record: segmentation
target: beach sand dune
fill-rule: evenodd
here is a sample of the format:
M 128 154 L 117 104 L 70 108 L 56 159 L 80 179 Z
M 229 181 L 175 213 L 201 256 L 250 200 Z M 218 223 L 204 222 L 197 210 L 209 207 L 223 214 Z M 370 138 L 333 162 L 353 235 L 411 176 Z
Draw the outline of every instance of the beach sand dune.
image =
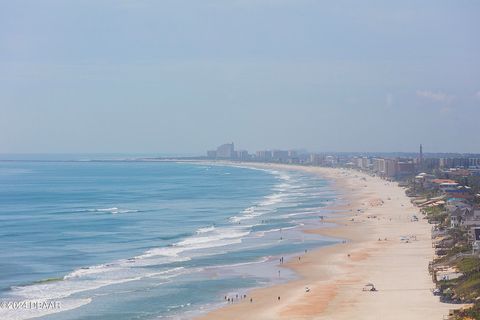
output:
M 266 164 L 261 166 L 280 169 L 303 170 L 320 175 L 332 181 L 339 192 L 344 204 L 331 208 L 340 211 L 337 218 L 333 219 L 337 226 L 305 231 L 343 239 L 347 242 L 308 252 L 301 256 L 301 260 L 293 259 L 283 265 L 297 272 L 300 279 L 266 288 L 254 289 L 249 294 L 249 299 L 220 308 L 198 318 L 201 319 L 397 319 L 408 320 L 442 319 L 450 310 L 460 306 L 441 303 L 431 292 L 434 286 L 428 271 L 428 264 L 433 256 L 430 233 L 431 227 L 425 220 L 412 221 L 412 215 L 420 216 L 418 209 L 411 204 L 403 189 L 396 184 L 352 170 L 327 168 L 275 165 Z M 373 284 L 378 291 L 363 291 L 369 283 Z

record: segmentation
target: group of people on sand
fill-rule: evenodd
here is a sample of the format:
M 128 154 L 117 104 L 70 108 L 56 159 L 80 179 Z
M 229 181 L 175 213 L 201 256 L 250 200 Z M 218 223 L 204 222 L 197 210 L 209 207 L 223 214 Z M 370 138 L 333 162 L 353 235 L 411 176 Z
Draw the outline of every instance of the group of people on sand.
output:
M 235 297 L 229 297 L 226 295 L 225 294 L 224 300 L 228 302 L 229 303 L 234 303 L 236 301 L 246 300 L 247 299 L 247 295 L 245 294 L 242 295 L 236 294 Z M 253 298 L 251 296 L 250 298 L 250 302 L 253 302 Z
M 226 295 L 224 296 L 224 300 L 229 303 L 234 303 L 237 301 L 247 299 L 247 295 L 245 294 L 241 295 L 237 294 L 233 297 L 230 297 Z M 284 257 L 282 256 L 279 260 L 280 264 L 283 264 L 284 262 Z M 282 271 L 278 270 L 278 276 L 280 277 L 281 272 Z M 301 256 L 299 256 L 297 261 L 301 261 Z M 253 298 L 251 296 L 250 298 L 250 302 L 253 302 Z M 306 249 L 304 250 L 305 254 L 309 251 Z M 307 287 L 306 292 L 308 292 L 311 290 L 308 288 Z M 279 295 L 276 300 L 280 300 L 281 299 Z
M 283 264 L 284 262 L 284 258 L 283 256 L 280 258 L 279 259 L 280 264 Z M 298 256 L 298 261 L 301 261 L 301 256 Z M 308 251 L 306 248 L 304 251 L 305 255 Z M 344 243 L 346 243 L 345 241 Z
M 234 303 L 237 301 L 247 300 L 247 296 L 246 294 L 238 296 L 240 295 L 236 294 L 235 297 L 231 297 L 225 296 L 224 299 L 227 303 Z M 253 302 L 253 298 L 251 297 L 249 298 L 251 304 Z M 307 286 L 306 288 L 306 292 L 309 292 L 310 290 Z M 278 295 L 277 300 L 280 301 L 281 299 L 280 295 L 279 297 Z

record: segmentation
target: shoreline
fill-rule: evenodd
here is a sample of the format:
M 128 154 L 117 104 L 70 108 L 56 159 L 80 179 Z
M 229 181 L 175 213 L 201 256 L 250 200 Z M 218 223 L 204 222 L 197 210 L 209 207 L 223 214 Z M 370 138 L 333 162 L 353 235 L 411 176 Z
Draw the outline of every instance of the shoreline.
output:
M 417 208 L 412 205 L 402 189 L 395 183 L 352 170 L 346 169 L 273 164 L 229 163 L 222 164 L 245 166 L 266 169 L 300 170 L 321 176 L 331 182 L 346 204 L 329 206 L 328 210 L 335 210 L 336 217 L 325 222 L 333 222 L 335 226 L 312 229 L 307 228 L 304 232 L 345 239 L 346 243 L 335 244 L 309 251 L 299 258 L 287 261 L 282 267 L 292 269 L 299 278 L 282 284 L 250 290 L 249 299 L 213 310 L 194 318 L 199 320 L 216 319 L 435 319 L 441 319 L 459 305 L 441 303 L 431 292 L 434 286 L 428 271 L 428 263 L 434 253 L 431 243 L 430 226 L 425 220 L 411 221 L 413 215 L 421 216 Z M 374 283 L 378 292 L 362 291 L 366 283 Z

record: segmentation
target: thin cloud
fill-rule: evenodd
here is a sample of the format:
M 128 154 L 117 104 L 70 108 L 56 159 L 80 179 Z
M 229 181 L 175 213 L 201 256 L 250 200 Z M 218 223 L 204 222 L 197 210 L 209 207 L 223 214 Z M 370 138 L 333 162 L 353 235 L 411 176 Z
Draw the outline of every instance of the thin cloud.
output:
M 394 102 L 393 95 L 391 93 L 387 93 L 386 98 L 386 102 L 385 100 L 386 106 L 387 108 L 391 108 L 393 105 L 393 100 Z
M 444 106 L 446 107 L 442 107 L 440 110 L 440 113 L 445 115 L 446 114 L 450 114 L 448 113 L 452 112 L 452 108 L 448 106 Z
M 453 101 L 455 97 L 444 92 L 438 91 L 437 92 L 426 90 L 417 90 L 416 94 L 417 96 L 431 101 L 449 104 Z

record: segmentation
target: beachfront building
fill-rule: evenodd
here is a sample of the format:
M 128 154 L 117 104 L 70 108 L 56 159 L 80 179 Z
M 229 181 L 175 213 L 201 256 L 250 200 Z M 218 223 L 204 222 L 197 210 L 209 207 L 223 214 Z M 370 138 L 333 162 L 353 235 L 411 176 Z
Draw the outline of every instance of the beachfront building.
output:
M 467 186 L 459 185 L 458 187 L 451 189 L 446 190 L 445 193 L 448 199 L 449 198 L 458 198 L 469 199 L 473 199 L 474 196 L 471 187 Z
M 289 150 L 288 153 L 288 162 L 292 164 L 296 164 L 300 163 L 300 160 L 298 152 L 295 150 Z
M 248 151 L 244 150 L 234 151 L 235 157 L 233 157 L 237 160 L 243 161 L 247 161 L 251 159 L 250 155 L 249 155 Z
M 468 159 L 469 163 L 469 168 L 480 168 L 480 158 L 470 158 Z
M 218 147 L 216 151 L 216 158 L 221 159 L 233 159 L 235 154 L 234 153 L 234 144 L 233 142 L 231 143 L 224 144 Z
M 364 169 L 369 169 L 371 166 L 371 162 L 369 158 L 367 157 L 362 157 L 361 164 L 361 168 Z
M 438 158 L 424 158 L 422 162 L 421 171 L 434 172 L 432 171 L 436 170 L 440 168 L 440 159 Z
M 373 172 L 377 173 L 381 173 L 384 172 L 384 159 L 379 158 L 375 158 L 373 159 L 372 160 L 372 168 Z
M 275 162 L 279 162 L 284 163 L 288 161 L 289 156 L 289 152 L 285 150 L 273 150 L 272 153 L 272 158 L 271 160 Z
M 444 170 L 443 173 L 447 175 L 449 177 L 458 179 L 467 177 L 471 175 L 472 175 L 472 171 L 468 169 L 458 168 L 449 168 L 448 170 Z
M 415 174 L 415 164 L 412 162 L 414 161 L 398 161 L 397 164 L 397 172 L 396 174 L 398 178 L 412 176 Z
M 362 163 L 361 158 L 355 157 L 354 157 L 349 164 L 351 166 L 361 168 Z
M 396 177 L 397 173 L 397 160 L 391 159 L 385 159 L 385 163 L 384 176 L 390 178 Z
M 472 209 L 468 207 L 464 207 L 460 208 L 460 206 L 450 213 L 450 226 L 451 228 L 455 228 L 460 227 L 464 225 L 467 219 L 466 217 L 469 216 Z
M 397 165 L 397 161 L 393 159 L 375 158 L 371 160 L 371 165 L 372 171 L 378 174 L 383 177 L 385 177 L 392 178 L 396 176 L 397 168 L 396 170 Z M 364 163 L 362 159 L 358 159 L 360 160 L 357 160 L 357 165 L 359 162 L 363 166 Z
M 298 158 L 298 152 L 295 150 L 289 150 L 288 153 L 288 157 L 291 158 Z
M 353 165 L 354 165 L 359 168 L 365 170 L 369 169 L 371 166 L 371 162 L 369 158 L 367 157 L 355 157 L 352 159 Z
M 339 162 L 339 158 L 334 156 L 328 155 L 330 156 L 326 156 L 324 160 L 324 165 L 329 166 L 336 166 Z
M 453 228 L 458 227 L 462 227 L 468 230 L 475 227 L 480 227 L 480 208 L 478 207 L 469 208 L 468 206 L 463 208 L 458 208 L 450 214 L 451 227 Z
M 315 166 L 319 166 L 323 164 L 324 160 L 324 157 L 318 154 L 310 154 L 309 161 L 310 164 Z
M 378 159 L 377 158 L 378 171 L 377 171 L 380 175 L 384 176 L 386 171 L 386 160 L 382 158 Z
M 263 161 L 263 162 L 267 161 L 271 161 L 272 157 L 272 152 L 268 150 L 261 150 L 256 152 L 256 157 L 254 158 L 258 161 Z
M 428 174 L 424 172 L 421 172 L 423 173 L 419 173 L 416 177 L 415 175 L 415 183 L 425 189 L 426 188 L 430 185 L 431 185 L 431 181 L 436 178 L 436 176 L 432 174 Z
M 470 162 L 469 158 L 440 158 L 440 167 L 443 168 L 468 168 Z
M 460 185 L 455 181 L 450 179 L 433 179 L 425 181 L 425 186 L 426 188 L 437 189 L 443 191 L 444 191 L 450 188 L 455 188 Z

